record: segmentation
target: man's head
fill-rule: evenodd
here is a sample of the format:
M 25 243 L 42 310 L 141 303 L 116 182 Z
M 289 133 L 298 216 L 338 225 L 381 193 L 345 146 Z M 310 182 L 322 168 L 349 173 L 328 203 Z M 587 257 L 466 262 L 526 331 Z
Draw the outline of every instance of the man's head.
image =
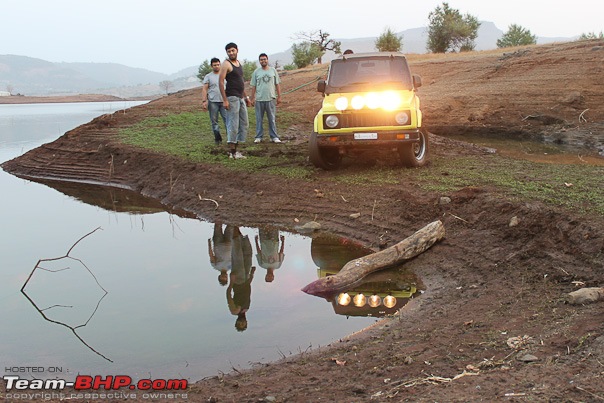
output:
M 263 53 L 262 52 L 259 56 L 259 60 L 261 67 L 265 67 L 268 66 L 268 58 L 267 54 Z
M 246 330 L 248 326 L 248 323 L 246 317 L 245 312 L 241 312 L 243 313 L 239 313 L 235 323 L 235 327 L 238 332 L 242 332 Z
M 219 71 L 221 66 L 221 63 L 219 59 L 215 57 L 213 59 L 212 57 L 210 64 L 212 69 L 215 73 Z
M 265 276 L 265 282 L 269 283 L 273 281 L 274 281 L 274 269 L 270 268 L 266 270 L 268 271 L 267 272 Z
M 228 43 L 225 47 L 226 52 L 229 58 L 229 59 L 234 61 L 237 60 L 238 48 L 236 44 L 232 42 L 230 43 Z
M 228 282 L 229 277 L 226 269 L 222 269 L 218 277 L 219 284 L 220 284 L 223 286 L 225 286 Z

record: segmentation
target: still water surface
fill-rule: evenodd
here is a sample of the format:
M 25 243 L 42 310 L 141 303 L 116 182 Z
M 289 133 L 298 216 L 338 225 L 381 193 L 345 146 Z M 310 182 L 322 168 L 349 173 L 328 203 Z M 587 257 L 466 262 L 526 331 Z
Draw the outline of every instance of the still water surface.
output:
M 182 377 L 194 380 L 234 368 L 242 368 L 329 343 L 370 324 L 376 319 L 336 314 L 333 303 L 301 293 L 300 288 L 320 276 L 321 253 L 332 254 L 323 245 L 311 254 L 312 239 L 300 235 L 282 232 L 265 247 L 273 249 L 283 247 L 283 261 L 274 272 L 274 281 L 266 282 L 267 264 L 259 254 L 255 239 L 261 232 L 256 228 L 228 228 L 242 234 L 237 241 L 244 269 L 236 262 L 237 272 L 231 282 L 239 287 L 239 297 L 233 297 L 233 289 L 219 283 L 219 275 L 210 258 L 209 246 L 220 255 L 220 245 L 214 231 L 226 231 L 226 226 L 183 217 L 163 210 L 150 201 L 122 191 L 84 186 L 47 186 L 17 178 L 0 170 L 0 271 L 2 279 L 0 283 L 0 364 L 4 369 L 27 366 L 59 368 L 62 373 L 35 374 L 37 377 L 80 374 L 105 375 L 125 374 L 135 377 Z M 0 162 L 4 162 L 57 137 L 99 115 L 132 106 L 138 103 L 114 102 L 108 103 L 0 105 Z M 243 332 L 241 315 L 237 316 L 237 304 L 244 305 L 247 296 L 250 308 L 245 315 L 247 326 Z M 352 255 L 369 253 L 354 247 Z M 249 265 L 257 268 L 250 281 Z M 32 272 L 24 293 L 20 291 Z

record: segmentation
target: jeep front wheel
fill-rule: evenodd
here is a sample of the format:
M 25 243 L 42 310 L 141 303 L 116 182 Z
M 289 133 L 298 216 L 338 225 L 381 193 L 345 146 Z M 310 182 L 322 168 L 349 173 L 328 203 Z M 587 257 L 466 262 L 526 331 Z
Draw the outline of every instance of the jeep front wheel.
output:
M 427 159 L 429 144 L 427 132 L 420 130 L 419 133 L 419 141 L 409 144 L 400 145 L 398 149 L 398 154 L 403 165 L 407 167 L 422 167 L 427 163 Z
M 319 147 L 318 142 L 317 133 L 313 132 L 310 137 L 309 146 L 309 158 L 311 163 L 316 167 L 326 170 L 334 170 L 338 169 L 341 163 L 342 157 L 340 154 L 338 149 L 334 147 L 332 148 Z

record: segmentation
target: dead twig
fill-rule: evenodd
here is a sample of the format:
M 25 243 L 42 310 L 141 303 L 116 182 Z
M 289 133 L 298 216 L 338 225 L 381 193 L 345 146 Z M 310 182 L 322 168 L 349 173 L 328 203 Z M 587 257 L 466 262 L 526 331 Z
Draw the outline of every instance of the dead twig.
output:
M 215 203 L 216 207 L 217 210 L 219 206 L 218 202 L 212 199 L 206 198 L 202 198 L 201 195 L 198 194 L 198 197 L 200 201 L 210 201 L 214 203 Z
M 343 195 L 341 195 L 342 200 L 347 203 L 349 202 L 345 199 Z
M 453 214 L 451 213 L 447 213 L 450 215 L 456 219 L 457 219 L 464 222 L 469 224 L 469 222 L 464 219 Z
M 584 114 L 588 111 L 589 111 L 589 109 L 585 109 L 579 116 L 579 122 L 582 123 L 586 123 L 587 121 L 588 120 L 584 118 Z
M 373 222 L 375 209 L 377 202 L 377 198 L 375 201 L 374 199 L 374 204 L 372 210 L 371 219 Z

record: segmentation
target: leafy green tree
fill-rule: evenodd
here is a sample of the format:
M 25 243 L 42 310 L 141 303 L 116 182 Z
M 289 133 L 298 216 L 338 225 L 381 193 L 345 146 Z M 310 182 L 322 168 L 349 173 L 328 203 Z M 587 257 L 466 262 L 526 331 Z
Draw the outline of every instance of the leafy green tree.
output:
M 377 39 L 375 42 L 375 47 L 377 51 L 384 52 L 399 52 L 402 48 L 403 44 L 402 37 L 397 35 L 388 27 Z
M 319 29 L 319 30 L 308 32 L 301 32 L 297 33 L 294 39 L 298 39 L 304 42 L 308 42 L 312 44 L 319 50 L 319 55 L 316 57 L 318 65 L 322 63 L 322 57 L 326 51 L 330 50 L 336 53 L 341 53 L 341 42 L 329 38 L 330 34 Z
M 302 42 L 297 44 L 293 44 L 292 47 L 293 64 L 295 64 L 298 68 L 302 68 L 312 64 L 322 55 L 322 52 L 316 44 L 309 42 Z
M 259 66 L 253 61 L 249 61 L 244 59 L 242 64 L 243 68 L 243 73 L 245 82 L 246 81 L 250 81 L 253 73 L 256 69 Z
M 497 48 L 503 48 L 517 46 L 529 45 L 533 45 L 537 43 L 535 35 L 531 34 L 530 30 L 524 28 L 520 26 L 515 24 L 511 24 L 508 29 L 501 38 L 497 40 Z
M 583 33 L 580 35 L 579 40 L 583 40 L 600 39 L 604 39 L 604 34 L 601 30 L 599 34 L 594 33 L 596 32 Z
M 202 81 L 206 74 L 210 73 L 212 70 L 211 64 L 210 64 L 209 60 L 206 59 L 199 67 L 197 76 L 200 81 Z
M 293 64 L 288 64 L 284 66 L 284 70 L 287 71 L 289 71 L 297 69 L 297 66 L 296 65 L 292 63 Z
M 476 39 L 480 25 L 477 18 L 468 14 L 462 15 L 458 10 L 450 8 L 447 2 L 443 2 L 441 6 L 437 6 L 434 11 L 430 12 L 429 17 L 428 35 L 427 48 L 434 53 L 444 53 L 448 51 L 466 51 L 473 50 L 475 46 L 474 40 Z

